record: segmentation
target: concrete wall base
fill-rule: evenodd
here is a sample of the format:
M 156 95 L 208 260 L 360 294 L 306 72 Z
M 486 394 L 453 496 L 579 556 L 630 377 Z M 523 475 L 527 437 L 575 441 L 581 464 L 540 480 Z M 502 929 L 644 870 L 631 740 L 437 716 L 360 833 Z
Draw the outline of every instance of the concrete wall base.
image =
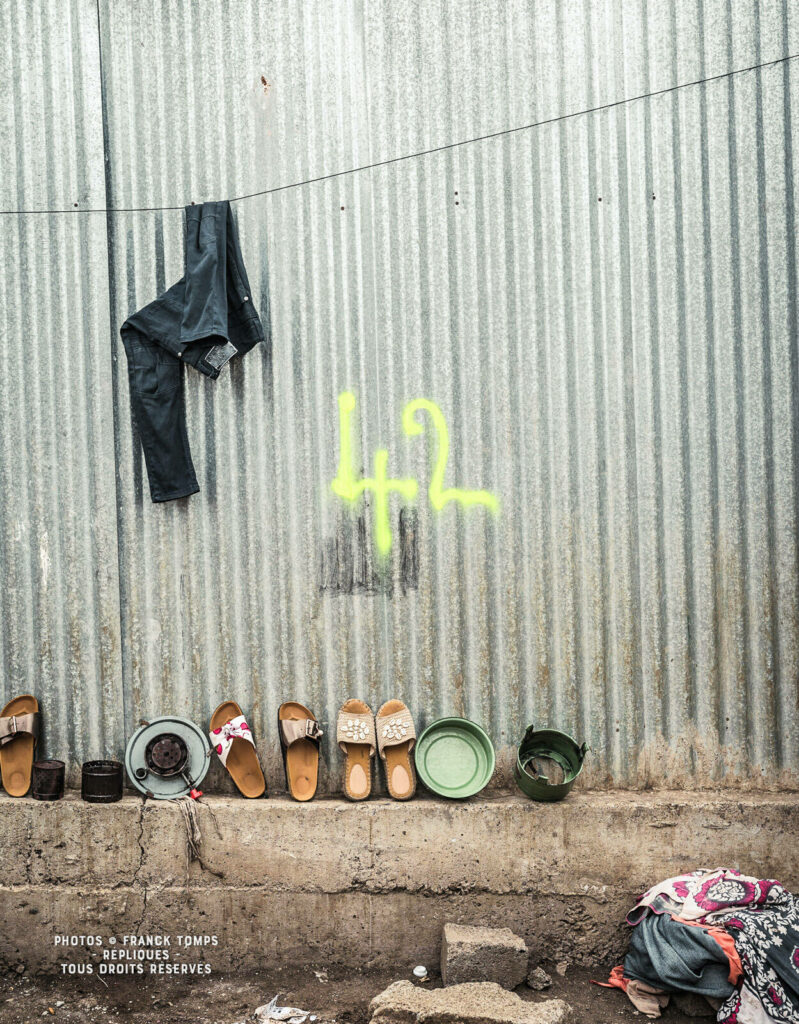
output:
M 514 795 L 451 804 L 423 797 L 406 804 L 380 799 L 359 805 L 327 798 L 302 805 L 283 798 L 251 802 L 231 797 L 204 797 L 198 808 L 205 868 L 189 859 L 182 816 L 177 806 L 130 797 L 109 806 L 86 805 L 72 792 L 56 804 L 0 796 L 0 963 L 43 972 L 56 972 L 63 955 L 54 942 L 55 935 L 214 934 L 219 943 L 202 954 L 215 970 L 258 969 L 265 964 L 338 962 L 363 967 L 438 962 L 442 927 L 446 921 L 508 927 L 525 938 L 535 957 L 592 964 L 618 960 L 627 944 L 624 915 L 640 893 L 655 881 L 695 867 L 729 866 L 799 889 L 799 797 L 768 793 L 744 798 L 709 792 L 650 793 L 583 791 L 556 805 L 536 804 Z

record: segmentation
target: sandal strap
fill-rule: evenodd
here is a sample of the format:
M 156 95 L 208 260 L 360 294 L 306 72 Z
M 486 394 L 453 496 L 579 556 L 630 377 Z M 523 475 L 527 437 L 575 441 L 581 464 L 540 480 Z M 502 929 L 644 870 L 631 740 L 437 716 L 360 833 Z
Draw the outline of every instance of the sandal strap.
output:
M 318 744 L 320 738 L 323 734 L 316 719 L 280 719 L 280 726 L 285 745 L 289 746 L 303 739 L 310 739 Z
M 12 741 L 17 735 L 24 734 L 32 735 L 37 741 L 40 733 L 40 712 L 30 712 L 24 714 L 5 717 L 0 718 L 0 747 Z
M 224 765 L 232 747 L 234 739 L 242 739 L 249 742 L 255 747 L 254 738 L 243 714 L 233 718 L 220 727 L 209 731 L 209 736 L 215 751 Z
M 385 748 L 398 745 L 410 741 L 409 751 L 415 746 L 416 733 L 412 717 L 408 708 L 387 716 L 381 716 L 376 719 L 378 746 L 381 758 L 385 759 Z
M 377 747 L 374 720 L 372 713 L 356 713 L 340 710 L 337 721 L 337 741 L 340 748 L 346 753 L 346 747 L 347 743 L 368 744 L 370 748 L 370 756 L 374 756 Z

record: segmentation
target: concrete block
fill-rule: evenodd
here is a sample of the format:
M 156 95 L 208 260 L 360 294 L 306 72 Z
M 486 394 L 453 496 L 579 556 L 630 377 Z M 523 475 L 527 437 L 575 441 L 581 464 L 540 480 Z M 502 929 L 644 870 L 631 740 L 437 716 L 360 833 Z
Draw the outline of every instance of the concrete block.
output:
M 444 925 L 441 952 L 441 974 L 445 986 L 469 982 L 494 982 L 506 989 L 513 989 L 526 979 L 528 967 L 528 951 L 525 941 L 508 928 L 496 928 L 448 923 Z
M 522 1001 L 518 996 L 493 983 L 465 983 L 442 989 L 429 989 L 416 986 L 408 981 L 400 981 L 393 984 L 373 999 L 370 1005 L 371 1024 L 451 1024 L 454 1020 L 461 1024 L 565 1024 L 571 1017 L 570 1007 L 560 999 L 534 1003 Z

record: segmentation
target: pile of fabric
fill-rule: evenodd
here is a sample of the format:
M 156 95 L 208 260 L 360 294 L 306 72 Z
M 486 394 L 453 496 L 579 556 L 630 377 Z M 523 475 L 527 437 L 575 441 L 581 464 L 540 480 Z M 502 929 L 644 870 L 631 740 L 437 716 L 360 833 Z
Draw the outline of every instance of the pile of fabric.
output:
M 656 1018 L 668 1003 L 669 993 L 688 992 L 705 996 L 717 1012 L 717 1020 L 726 1024 L 769 1024 L 774 1021 L 799 1023 L 799 900 L 776 881 L 745 876 L 732 869 L 700 870 L 665 880 L 647 891 L 626 918 L 633 929 L 630 948 L 623 964 L 612 970 L 608 986 L 622 988 L 639 1011 Z

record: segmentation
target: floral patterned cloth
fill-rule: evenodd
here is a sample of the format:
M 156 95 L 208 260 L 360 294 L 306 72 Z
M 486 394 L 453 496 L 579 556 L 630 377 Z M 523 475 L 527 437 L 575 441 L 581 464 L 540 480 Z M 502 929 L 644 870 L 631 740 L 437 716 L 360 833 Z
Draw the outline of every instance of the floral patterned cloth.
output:
M 213 746 L 223 765 L 226 763 L 234 739 L 239 738 L 248 741 L 255 746 L 249 726 L 243 716 L 237 716 L 218 728 L 213 729 L 208 733 Z
M 799 1021 L 799 900 L 776 881 L 745 876 L 732 869 L 718 868 L 691 872 L 659 883 L 643 895 L 626 919 L 630 925 L 637 925 L 648 913 L 667 914 L 688 921 L 722 926 L 732 935 L 743 966 L 745 982 L 743 989 L 735 991 L 722 1005 L 716 1019 L 723 1024 L 751 1024 L 758 1019 L 795 1024 Z M 754 995 L 759 1001 L 759 1007 L 755 1008 Z

